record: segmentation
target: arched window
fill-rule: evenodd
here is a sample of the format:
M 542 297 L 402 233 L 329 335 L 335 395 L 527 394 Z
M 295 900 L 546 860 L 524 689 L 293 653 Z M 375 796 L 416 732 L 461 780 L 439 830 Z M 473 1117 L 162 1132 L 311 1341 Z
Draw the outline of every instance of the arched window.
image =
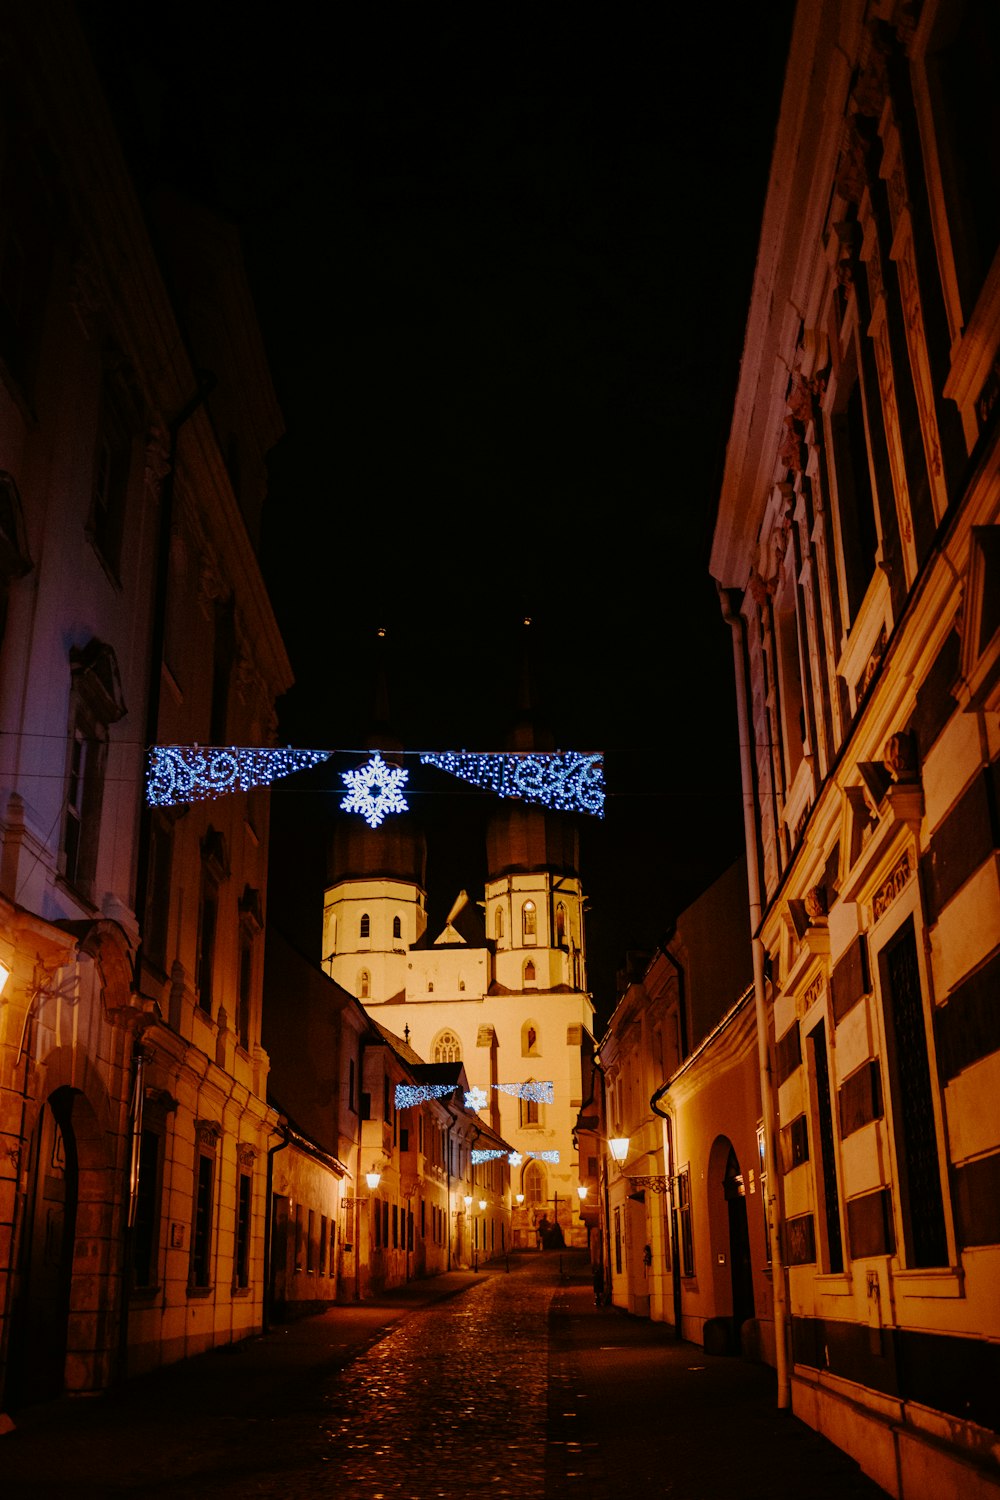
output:
M 362 970 L 359 976 L 359 986 L 358 990 L 359 998 L 363 1000 L 370 997 L 370 975 L 368 970 Z
M 399 915 L 393 917 L 393 923 L 392 934 L 394 939 L 398 939 L 401 938 L 401 919 Z
M 530 959 L 525 961 L 523 968 L 523 981 L 525 985 L 534 985 L 536 981 L 536 968 L 534 962 Z
M 497 941 L 502 941 L 504 937 L 504 910 L 502 906 L 497 906 L 495 914 L 495 936 Z
M 535 904 L 530 898 L 522 906 L 522 935 L 524 943 L 534 943 L 537 931 L 537 916 Z
M 367 912 L 362 914 L 360 921 L 359 934 L 361 938 L 370 938 L 370 917 Z
M 542 1208 L 546 1203 L 548 1198 L 546 1173 L 543 1164 L 531 1159 L 525 1166 L 522 1179 L 522 1188 L 525 1194 L 526 1203 L 529 1208 Z
M 520 1127 L 539 1125 L 541 1121 L 541 1106 L 537 1100 L 520 1097 L 519 1102 L 519 1123 Z
M 466 984 L 464 978 L 460 978 L 458 984 L 458 988 L 459 992 L 464 992 L 466 988 Z
M 433 1059 L 435 1063 L 446 1062 L 461 1062 L 461 1044 L 456 1034 L 450 1030 L 445 1030 L 440 1033 L 435 1041 L 433 1051 Z
M 561 947 L 565 945 L 566 935 L 566 909 L 564 903 L 558 902 L 556 909 L 555 917 L 556 939 L 557 946 Z
M 527 1020 L 522 1027 L 521 1036 L 522 1056 L 539 1056 L 540 1052 L 538 1028 L 533 1020 Z

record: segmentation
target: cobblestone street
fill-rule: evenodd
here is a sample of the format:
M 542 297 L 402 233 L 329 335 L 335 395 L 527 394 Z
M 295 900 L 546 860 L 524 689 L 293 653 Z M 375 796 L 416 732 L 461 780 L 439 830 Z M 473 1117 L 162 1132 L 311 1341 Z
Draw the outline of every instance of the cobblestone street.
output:
M 671 1340 L 666 1329 L 610 1308 L 595 1308 L 584 1258 L 548 1252 L 525 1254 L 475 1274 L 463 1272 L 408 1286 L 374 1304 L 345 1307 L 274 1330 L 259 1339 L 139 1378 L 101 1397 L 60 1401 L 27 1411 L 0 1441 L 0 1492 L 4 1500 L 117 1497 L 335 1497 L 339 1500 L 436 1500 L 474 1489 L 504 1500 L 616 1500 L 636 1489 L 648 1500 L 800 1500 L 884 1500 L 884 1493 L 833 1445 L 775 1405 L 773 1371 Z

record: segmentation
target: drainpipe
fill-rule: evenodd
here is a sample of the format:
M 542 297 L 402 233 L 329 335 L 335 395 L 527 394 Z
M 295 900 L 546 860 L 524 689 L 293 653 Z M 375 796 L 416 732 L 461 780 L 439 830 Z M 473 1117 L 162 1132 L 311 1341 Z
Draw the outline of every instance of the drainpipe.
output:
M 273 1146 L 268 1148 L 267 1156 L 264 1237 L 263 1299 L 262 1316 L 263 1331 L 268 1331 L 272 1327 L 271 1318 L 273 1310 L 271 1272 L 272 1249 L 273 1189 L 273 1159 L 277 1152 L 286 1149 L 290 1143 L 290 1132 L 286 1121 L 281 1121 L 278 1126 L 283 1132 L 283 1139 Z
M 670 1084 L 664 1083 L 655 1091 L 650 1100 L 650 1106 L 653 1112 L 665 1121 L 667 1184 L 668 1190 L 670 1243 L 671 1251 L 671 1272 L 675 1336 L 680 1341 L 682 1320 L 681 1273 L 678 1242 L 675 1192 L 673 1120 L 669 1113 L 660 1108 L 659 1102 L 668 1089 Z
M 780 1213 L 775 1138 L 777 1112 L 769 1048 L 764 946 L 759 934 L 762 911 L 761 886 L 756 827 L 753 770 L 751 755 L 752 734 L 747 695 L 744 626 L 736 594 L 718 587 L 723 617 L 730 626 L 732 635 L 739 732 L 741 778 L 743 798 L 745 844 L 747 860 L 757 1042 L 769 1193 L 766 1205 L 772 1261 L 772 1292 L 774 1317 L 778 1408 L 787 1410 L 791 1405 L 787 1340 L 788 1331 L 785 1272 L 781 1257 Z
M 610 1207 L 608 1180 L 607 1151 L 603 1148 L 601 1154 L 604 1215 L 604 1228 L 602 1254 L 604 1273 L 603 1281 L 605 1297 L 611 1301 L 612 1293 Z M 595 1050 L 593 1065 L 601 1081 L 601 1122 L 603 1129 L 607 1133 L 606 1073 L 600 1061 L 598 1052 Z
M 447 1129 L 446 1138 L 445 1164 L 446 1168 L 447 1240 L 447 1259 L 446 1268 L 449 1272 L 452 1268 L 452 1222 L 451 1199 L 451 1154 L 452 1132 L 457 1122 L 457 1115 L 453 1113 L 447 1096 L 443 1099 L 444 1106 L 452 1122 Z

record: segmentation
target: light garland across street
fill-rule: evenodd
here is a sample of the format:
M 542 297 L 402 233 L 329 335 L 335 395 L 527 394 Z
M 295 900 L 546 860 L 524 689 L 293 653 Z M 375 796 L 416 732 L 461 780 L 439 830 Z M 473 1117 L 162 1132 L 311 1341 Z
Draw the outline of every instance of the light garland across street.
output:
M 603 817 L 605 797 L 602 754 L 570 752 L 462 752 L 416 752 L 421 762 L 505 797 L 564 811 L 581 812 Z M 153 806 L 176 805 L 257 788 L 330 759 L 335 750 L 221 746 L 156 746 L 148 751 L 147 800 Z M 374 829 L 390 814 L 409 811 L 409 805 L 401 790 L 410 773 L 373 751 L 362 765 L 340 774 L 347 790 L 340 809 L 360 814 Z

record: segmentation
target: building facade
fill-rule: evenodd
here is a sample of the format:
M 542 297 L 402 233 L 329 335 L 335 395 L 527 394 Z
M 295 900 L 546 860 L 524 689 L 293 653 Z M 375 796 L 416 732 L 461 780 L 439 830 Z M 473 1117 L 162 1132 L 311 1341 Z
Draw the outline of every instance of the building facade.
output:
M 75 9 L 13 5 L 5 8 L 0 109 L 0 971 L 0 1363 L 3 1405 L 12 1408 L 68 1390 L 77 1393 L 259 1330 L 263 1315 L 267 1164 L 278 1118 L 266 1100 L 267 1059 L 259 1040 L 268 825 L 267 790 L 153 810 L 146 800 L 147 747 L 157 744 L 273 744 L 275 702 L 292 680 L 254 551 L 268 449 L 282 431 L 233 232 L 178 198 L 138 196 Z
M 768 1126 L 765 1159 L 782 1233 L 773 1238 L 774 1276 L 785 1284 L 788 1335 L 775 1354 L 795 1412 L 849 1451 L 888 1492 L 911 1500 L 997 1493 L 1000 1372 L 1000 1115 L 998 773 L 1000 750 L 1000 559 L 998 182 L 1000 14 L 980 0 L 928 0 L 918 4 L 802 3 L 796 14 L 710 564 L 732 635 L 743 763 L 755 994 L 769 1049 L 761 1103 Z

